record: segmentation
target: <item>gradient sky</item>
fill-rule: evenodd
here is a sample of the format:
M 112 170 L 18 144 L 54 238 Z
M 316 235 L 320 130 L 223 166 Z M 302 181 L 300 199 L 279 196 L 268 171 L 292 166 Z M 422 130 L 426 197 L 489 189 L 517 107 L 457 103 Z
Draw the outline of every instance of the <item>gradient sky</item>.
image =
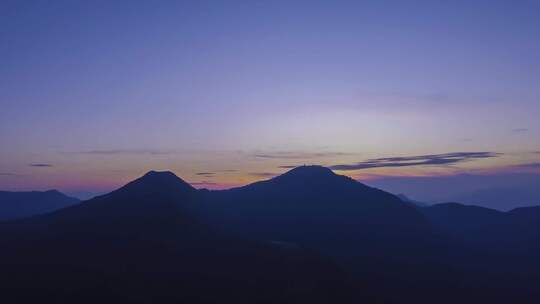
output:
M 331 166 L 338 172 L 366 181 L 390 177 L 446 176 L 464 174 L 492 175 L 540 172 L 540 1 L 145 1 L 0 1 L 0 190 L 56 189 L 77 194 L 106 192 L 152 169 L 169 170 L 200 187 L 225 188 L 271 177 L 293 165 L 316 164 Z

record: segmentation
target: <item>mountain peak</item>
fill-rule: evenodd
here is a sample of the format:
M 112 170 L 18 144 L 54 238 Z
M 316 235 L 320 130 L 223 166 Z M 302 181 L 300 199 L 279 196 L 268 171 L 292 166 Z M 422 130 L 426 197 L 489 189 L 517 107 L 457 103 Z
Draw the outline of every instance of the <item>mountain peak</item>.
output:
M 171 190 L 195 190 L 193 187 L 170 171 L 155 171 L 153 170 L 148 172 L 141 177 L 127 184 L 123 189 L 128 190 L 146 190 L 150 191 Z
M 332 180 L 339 176 L 332 171 L 328 168 L 322 166 L 316 165 L 304 165 L 292 169 L 285 173 L 274 178 L 273 180 L 280 181 L 294 181 L 298 182 L 315 181 L 325 181 Z
M 174 178 L 179 179 L 173 172 L 169 171 L 159 171 L 151 170 L 144 174 L 142 178 Z
M 332 176 L 336 175 L 332 170 L 326 167 L 318 165 L 302 165 L 304 166 L 299 166 L 292 169 L 282 175 L 283 176 L 289 175 L 290 176 L 294 175 L 303 176 Z

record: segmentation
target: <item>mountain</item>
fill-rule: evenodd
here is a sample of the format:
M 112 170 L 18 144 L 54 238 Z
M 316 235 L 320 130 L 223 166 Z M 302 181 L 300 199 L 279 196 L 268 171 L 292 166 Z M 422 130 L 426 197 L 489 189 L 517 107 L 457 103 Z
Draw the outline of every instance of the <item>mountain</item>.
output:
M 78 199 L 67 196 L 56 190 L 51 190 L 47 191 L 16 192 L 4 191 L 0 191 L 0 221 L 4 220 L 8 220 L 42 214 L 66 207 L 72 205 L 79 203 Z
M 427 294 L 426 288 L 431 287 L 430 292 L 434 292 L 442 285 L 433 279 L 432 272 L 446 272 L 445 259 L 446 253 L 444 240 L 416 207 L 404 203 L 396 196 L 368 186 L 348 177 L 335 174 L 330 169 L 319 166 L 300 166 L 269 180 L 258 182 L 236 189 L 213 191 L 201 191 L 201 202 L 193 207 L 198 217 L 216 229 L 240 238 L 290 243 L 313 249 L 332 258 L 343 268 L 354 274 L 356 278 L 372 290 L 386 289 L 394 292 L 385 294 L 393 300 L 413 294 L 420 295 Z M 449 274 L 444 280 L 451 279 Z
M 505 212 L 483 207 L 453 203 L 442 203 L 418 209 L 430 220 L 433 225 L 469 247 L 484 252 L 489 251 L 491 255 L 498 254 L 511 254 L 525 256 L 531 255 L 534 251 L 540 253 L 540 247 L 535 240 L 540 233 L 540 207 L 528 207 L 518 208 Z
M 458 203 L 443 203 L 420 208 L 419 210 L 425 214 L 432 224 L 461 242 L 473 247 L 490 246 L 498 246 L 502 239 L 511 239 L 513 221 L 506 213 L 496 210 L 483 207 L 469 205 L 465 205 Z
M 540 207 L 529 207 L 519 208 L 506 212 L 477 206 L 465 205 L 457 203 L 444 203 L 418 209 L 430 220 L 434 226 L 450 236 L 457 244 L 461 257 L 467 258 L 456 261 L 460 268 L 465 268 L 464 272 L 492 273 L 490 278 L 482 278 L 494 286 L 497 279 L 500 286 L 512 291 L 511 285 L 516 284 L 515 289 L 526 288 L 531 288 L 534 282 L 540 282 L 540 263 L 537 258 L 540 253 Z M 529 282 L 522 282 L 520 279 L 526 272 L 529 277 Z M 500 277 L 496 279 L 496 272 Z
M 301 166 L 271 179 L 228 190 L 197 190 L 170 172 L 151 172 L 108 194 L 43 215 L 0 223 L 0 287 L 0 301 L 8 303 L 68 303 L 157 303 L 457 303 L 535 303 L 540 295 L 537 287 L 540 282 L 540 207 L 520 208 L 505 212 L 474 206 L 451 203 L 422 207 L 405 203 L 397 196 L 368 186 L 319 166 Z
M 540 224 L 540 206 L 534 206 L 530 207 L 522 207 L 513 209 L 507 212 L 507 214 L 508 214 L 516 220 L 527 224 L 533 224 L 535 225 Z
M 515 208 L 506 213 L 512 218 L 519 230 L 522 241 L 524 244 L 522 248 L 533 255 L 540 254 L 540 206 L 535 206 L 531 207 L 527 207 Z
M 105 303 L 219 303 L 296 303 L 301 300 L 313 303 L 327 303 L 332 300 L 347 301 L 349 292 L 347 278 L 334 263 L 309 250 L 264 242 L 251 241 L 220 235 L 196 219 L 185 206 L 197 197 L 197 190 L 170 172 L 151 172 L 113 192 L 49 214 L 0 224 L 0 268 L 0 282 L 3 291 L 0 297 L 6 303 L 32 303 L 36 301 L 50 303 L 93 303 L 97 301 Z
M 301 166 L 274 178 L 234 189 L 215 191 L 201 191 L 199 202 L 192 207 L 197 217 L 216 229 L 237 237 L 288 243 L 313 249 L 328 256 L 351 274 L 358 284 L 383 297 L 383 302 L 398 303 L 453 303 L 457 302 L 476 303 L 506 303 L 510 301 L 517 303 L 534 303 L 535 287 L 540 281 L 540 268 L 534 254 L 527 254 L 526 249 L 534 248 L 525 240 L 535 240 L 529 232 L 532 226 L 520 226 L 505 213 L 485 208 L 455 204 L 445 204 L 423 207 L 405 203 L 397 196 L 368 186 L 319 166 Z M 522 275 L 527 273 L 527 281 Z
M 294 242 L 320 243 L 320 249 L 342 255 L 364 253 L 380 254 L 381 250 L 395 249 L 407 243 L 405 247 L 410 248 L 410 241 L 424 239 L 431 230 L 427 221 L 415 208 L 404 204 L 398 197 L 380 190 L 366 186 L 348 177 L 334 174 L 330 169 L 318 166 L 302 166 L 269 180 L 254 183 L 243 187 L 228 190 L 204 192 L 204 202 L 198 206 L 206 208 L 200 212 L 202 218 L 208 217 L 211 223 L 219 225 L 219 229 L 247 237 L 253 237 L 261 239 Z M 365 246 L 365 242 L 369 242 L 369 246 Z
M 540 203 L 540 190 L 538 187 L 538 177 L 535 182 L 523 185 L 515 186 L 501 186 L 477 190 L 450 196 L 453 200 L 470 204 L 483 205 L 489 206 L 493 208 L 506 211 L 510 210 L 516 206 L 533 206 Z
M 430 203 L 457 202 L 507 211 L 517 207 L 540 205 L 540 189 L 538 185 L 540 181 L 540 175 L 536 173 L 501 173 L 493 175 L 479 174 L 464 174 L 437 176 L 413 176 L 387 177 L 368 181 L 368 184 L 393 193 L 403 193 L 419 201 Z

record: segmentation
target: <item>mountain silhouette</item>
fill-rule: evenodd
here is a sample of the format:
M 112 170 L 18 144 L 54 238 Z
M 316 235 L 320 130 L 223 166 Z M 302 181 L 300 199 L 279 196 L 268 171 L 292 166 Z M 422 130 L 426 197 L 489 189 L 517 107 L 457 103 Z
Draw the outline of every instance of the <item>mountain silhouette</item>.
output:
M 159 194 L 169 194 L 188 193 L 196 190 L 191 185 L 184 181 L 173 173 L 169 171 L 150 171 L 143 176 L 129 183 L 116 191 L 125 193 L 146 195 L 158 193 Z
M 67 196 L 56 190 L 51 190 L 47 191 L 16 192 L 6 191 L 0 191 L 0 220 L 8 220 L 32 216 L 49 212 L 79 203 L 78 199 Z
M 507 213 L 519 229 L 518 234 L 522 244 L 521 248 L 527 253 L 535 258 L 540 254 L 540 206 L 535 206 L 531 207 L 524 207 L 512 209 Z
M 426 207 L 420 208 L 433 225 L 451 236 L 456 240 L 473 250 L 487 253 L 491 256 L 499 255 L 516 257 L 512 260 L 520 260 L 534 258 L 540 251 L 540 244 L 536 241 L 540 241 L 540 207 L 528 207 L 518 208 L 505 212 L 483 207 L 453 203 L 444 203 Z
M 40 227 L 36 233 L 40 235 L 48 234 L 53 236 L 57 233 L 75 238 L 87 235 L 94 238 L 98 237 L 136 238 L 143 237 L 175 237 L 189 234 L 180 232 L 186 229 L 201 233 L 203 230 L 193 217 L 189 215 L 184 206 L 196 194 L 196 189 L 176 176 L 171 172 L 161 172 L 151 171 L 143 176 L 110 193 L 87 200 L 77 205 L 66 208 L 38 217 L 27 220 L 21 220 L 20 223 L 30 222 L 32 227 Z
M 258 182 L 242 187 L 228 190 L 203 192 L 203 203 L 198 205 L 200 214 L 209 218 L 210 222 L 220 225 L 220 229 L 242 234 L 247 237 L 253 234 L 260 238 L 285 241 L 307 241 L 312 235 L 316 235 L 316 241 L 325 240 L 336 244 L 323 247 L 352 252 L 377 250 L 377 246 L 399 246 L 403 242 L 415 239 L 427 239 L 431 230 L 428 221 L 414 208 L 405 204 L 396 196 L 360 183 L 348 177 L 335 174 L 329 169 L 319 166 L 301 166 L 269 180 Z M 373 242 L 367 249 L 364 242 L 360 248 L 355 248 L 359 239 Z M 384 239 L 392 240 L 392 242 L 378 242 Z
M 433 224 L 438 226 L 447 231 L 457 234 L 469 234 L 483 231 L 487 229 L 494 229 L 495 227 L 508 224 L 509 219 L 504 212 L 499 211 L 483 207 L 469 205 L 465 205 L 458 203 L 441 203 L 419 209 L 431 220 Z
M 527 180 L 516 186 L 517 181 L 513 181 L 512 184 L 506 185 L 493 186 L 485 189 L 480 189 L 473 191 L 452 195 L 450 198 L 454 201 L 457 201 L 469 204 L 486 205 L 501 210 L 510 210 L 516 206 L 533 206 L 540 203 L 540 190 L 538 186 L 538 176 L 531 181 Z M 508 176 L 507 179 L 515 179 L 520 180 L 519 177 Z
M 540 282 L 540 265 L 538 258 L 540 251 L 540 207 L 519 208 L 508 212 L 503 212 L 492 209 L 455 203 L 444 203 L 418 209 L 423 212 L 433 225 L 451 237 L 454 243 L 452 250 L 457 253 L 453 259 L 454 269 L 460 269 L 462 284 L 475 286 L 475 293 L 482 294 L 482 299 L 477 301 L 496 303 L 512 302 L 517 303 L 534 303 L 533 299 L 539 296 L 536 287 Z
M 490 251 L 491 253 L 515 249 L 515 240 L 521 236 L 516 233 L 516 222 L 505 213 L 500 211 L 483 207 L 469 205 L 465 205 L 458 203 L 444 203 L 418 208 L 430 221 L 433 225 L 445 233 L 449 235 L 457 242 L 470 249 L 477 250 Z
M 390 296 L 397 298 L 413 294 L 423 295 L 427 286 L 433 285 L 430 274 L 444 264 L 445 249 L 441 241 L 444 237 L 436 231 L 416 207 L 404 203 L 397 197 L 381 190 L 369 187 L 351 178 L 335 174 L 330 169 L 319 166 L 301 166 L 268 180 L 233 189 L 201 192 L 201 203 L 194 205 L 194 212 L 209 225 L 232 236 L 263 241 L 276 241 L 296 244 L 313 249 L 334 259 L 342 268 L 346 269 L 371 290 L 376 290 L 381 286 L 392 286 L 393 292 Z
M 167 171 L 163 172 L 150 171 L 143 176 L 108 194 L 96 197 L 71 208 L 64 209 L 47 216 L 49 217 L 66 218 L 78 216 L 86 218 L 108 216 L 108 217 L 119 216 L 126 218 L 132 216 L 139 216 L 149 217 L 156 215 L 176 214 L 180 212 L 181 206 L 191 199 L 196 194 L 196 189 L 172 173 Z
M 531 207 L 522 207 L 513 209 L 507 212 L 510 216 L 519 221 L 523 223 L 534 224 L 539 224 L 540 222 L 540 206 L 533 206 Z
M 314 303 L 326 303 L 338 295 L 338 299 L 348 294 L 347 278 L 333 263 L 313 252 L 297 247 L 289 247 L 265 242 L 249 241 L 221 235 L 195 219 L 185 207 L 196 196 L 196 190 L 170 172 L 150 172 L 142 177 L 113 192 L 49 214 L 0 225 L 0 262 L 2 269 L 0 281 L 5 291 L 0 297 L 5 300 L 20 303 L 46 302 L 55 303 L 61 302 L 150 303 L 204 303 L 229 302 L 250 303 L 254 302 L 291 303 L 304 299 Z
M 520 208 L 505 212 L 480 207 L 449 203 L 423 207 L 404 202 L 399 197 L 364 184 L 320 166 L 300 166 L 271 179 L 228 190 L 197 190 L 171 172 L 152 171 L 112 192 L 47 214 L 0 223 L 0 282 L 2 289 L 0 300 L 7 303 L 93 303 L 97 302 L 112 303 L 355 303 L 534 303 L 540 294 L 537 289 L 540 278 L 540 207 Z

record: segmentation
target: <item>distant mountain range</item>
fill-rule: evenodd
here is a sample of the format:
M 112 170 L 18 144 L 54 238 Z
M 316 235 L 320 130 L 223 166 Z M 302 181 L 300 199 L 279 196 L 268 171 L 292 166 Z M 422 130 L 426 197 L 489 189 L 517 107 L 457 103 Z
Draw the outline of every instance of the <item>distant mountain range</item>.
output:
M 528 206 L 540 204 L 540 187 L 537 186 L 540 184 L 540 179 L 538 179 L 537 183 L 527 186 L 499 187 L 495 187 L 477 190 L 466 193 L 462 193 L 457 195 L 453 195 L 449 197 L 449 201 L 457 201 L 469 204 L 479 204 L 486 205 L 501 210 L 510 210 L 518 206 Z
M 0 221 L 31 216 L 46 213 L 72 205 L 76 204 L 80 202 L 78 199 L 71 197 L 65 195 L 56 190 L 52 190 L 48 191 L 15 192 L 5 191 L 0 191 Z
M 455 203 L 419 206 L 394 195 L 365 185 L 320 166 L 301 166 L 272 179 L 229 190 L 197 190 L 170 172 L 151 172 L 113 192 L 45 214 L 0 224 L 0 282 L 2 289 L 1 299 L 8 303 L 96 303 L 436 303 L 535 303 L 539 297 L 540 269 L 540 207 L 521 208 L 506 212 Z
M 529 207 L 517 208 L 507 212 L 481 207 L 456 203 L 442 203 L 418 209 L 431 221 L 433 226 L 443 231 L 469 248 L 480 248 L 485 252 L 489 252 L 491 256 L 504 254 L 524 257 L 531 256 L 531 253 L 540 253 L 540 207 Z
M 532 173 L 502 173 L 493 175 L 479 175 L 463 174 L 446 176 L 388 177 L 368 181 L 369 185 L 394 193 L 404 193 L 409 197 L 415 200 L 428 203 L 457 202 L 476 205 L 506 211 L 519 207 L 540 205 L 540 175 Z

